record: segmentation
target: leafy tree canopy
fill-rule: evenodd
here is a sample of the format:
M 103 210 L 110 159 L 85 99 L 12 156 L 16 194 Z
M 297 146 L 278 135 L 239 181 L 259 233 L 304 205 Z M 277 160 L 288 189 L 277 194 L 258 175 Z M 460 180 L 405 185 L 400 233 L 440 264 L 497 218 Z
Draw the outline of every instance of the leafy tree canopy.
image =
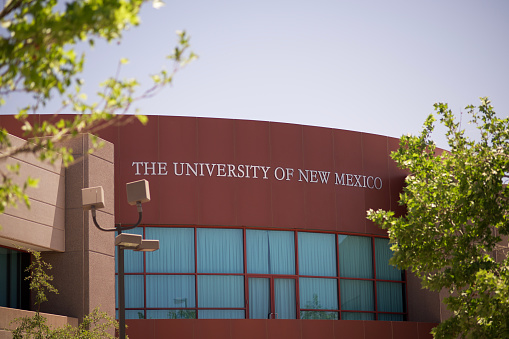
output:
M 509 119 L 499 119 L 487 98 L 482 98 L 479 107 L 467 106 L 470 123 L 475 124 L 480 134 L 477 138 L 468 138 L 446 103 L 435 104 L 435 110 L 445 126 L 450 152 L 439 151 L 430 137 L 434 127 L 435 116 L 429 115 L 419 136 L 402 136 L 399 149 L 391 155 L 398 165 L 409 172 L 403 192 L 400 196 L 400 203 L 406 205 L 408 214 L 397 217 L 390 211 L 368 211 L 368 218 L 388 230 L 394 253 L 391 263 L 405 269 L 411 269 L 421 280 L 424 287 L 434 291 L 447 290 L 450 296 L 443 300 L 454 315 L 433 330 L 435 338 L 509 338 L 509 277 L 507 253 L 507 236 L 509 232 L 509 191 L 503 181 L 509 170 Z
M 118 114 L 131 112 L 133 103 L 139 100 L 149 98 L 172 82 L 175 72 L 197 57 L 189 50 L 189 39 L 185 32 L 178 32 L 178 44 L 168 57 L 173 66 L 169 71 L 163 69 L 157 74 L 151 75 L 151 84 L 146 90 L 140 91 L 138 79 L 119 79 L 120 68 L 128 59 L 121 59 L 116 74 L 105 80 L 98 92 L 99 102 L 87 103 L 85 94 L 81 92 L 83 81 L 80 77 L 85 61 L 85 53 L 77 53 L 76 44 L 87 43 L 93 46 L 96 39 L 110 41 L 120 40 L 125 30 L 139 24 L 139 10 L 146 0 L 75 0 L 67 1 L 47 0 L 6 0 L 0 11 L 0 23 L 3 29 L 0 33 L 0 108 L 13 93 L 25 93 L 34 99 L 17 113 L 17 117 L 22 123 L 25 138 L 30 140 L 22 145 L 13 145 L 7 136 L 8 131 L 0 126 L 0 160 L 24 152 L 34 153 L 42 160 L 54 161 L 61 156 L 65 165 L 74 160 L 69 149 L 58 145 L 62 141 L 79 133 L 93 132 L 118 120 Z M 0 214 L 10 205 L 15 205 L 20 198 L 30 205 L 25 193 L 26 187 L 36 185 L 37 181 L 29 178 L 23 185 L 13 184 L 12 177 L 19 172 L 19 166 L 0 167 Z M 49 101 L 59 97 L 62 103 L 60 111 L 69 110 L 78 115 L 68 119 L 55 119 L 37 123 L 29 118 L 29 113 L 38 113 Z M 153 6 L 157 8 L 163 4 L 160 0 L 153 0 Z M 147 117 L 137 116 L 143 123 Z

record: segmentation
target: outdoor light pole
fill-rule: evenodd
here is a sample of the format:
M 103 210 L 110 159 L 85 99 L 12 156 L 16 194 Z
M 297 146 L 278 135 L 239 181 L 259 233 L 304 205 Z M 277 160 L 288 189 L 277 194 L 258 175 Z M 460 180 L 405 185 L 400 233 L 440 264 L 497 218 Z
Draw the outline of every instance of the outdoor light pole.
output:
M 104 207 L 104 192 L 102 187 L 86 188 L 82 189 L 82 204 L 84 210 L 91 210 L 93 221 L 95 226 L 102 231 L 116 231 L 118 234 L 115 239 L 115 245 L 118 249 L 117 253 L 118 269 L 118 293 L 119 315 L 119 339 L 125 339 L 125 286 L 124 263 L 124 249 L 139 251 L 154 251 L 159 249 L 159 241 L 142 239 L 142 235 L 122 233 L 122 231 L 136 228 L 141 223 L 142 217 L 142 203 L 150 201 L 150 195 L 148 181 L 142 180 L 126 184 L 128 203 L 132 205 L 136 204 L 139 216 L 137 223 L 130 226 L 123 226 L 117 223 L 114 228 L 104 228 L 99 225 L 96 218 L 96 210 Z

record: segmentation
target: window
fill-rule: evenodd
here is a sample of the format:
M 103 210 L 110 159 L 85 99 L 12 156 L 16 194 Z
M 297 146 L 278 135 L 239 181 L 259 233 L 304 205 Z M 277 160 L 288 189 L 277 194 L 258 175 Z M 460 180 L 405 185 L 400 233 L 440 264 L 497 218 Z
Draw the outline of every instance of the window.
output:
M 0 247 L 0 306 L 5 307 L 23 309 L 29 309 L 29 298 L 30 294 L 29 289 L 29 282 L 25 280 L 27 274 L 26 270 L 30 263 L 30 254 L 11 249 Z
M 297 231 L 247 229 L 240 228 L 163 227 L 139 227 L 135 232 L 148 238 L 160 240 L 160 250 L 150 253 L 126 252 L 126 318 L 207 319 L 342 319 L 365 320 L 405 320 L 406 310 L 406 288 L 404 272 L 388 265 L 388 261 L 392 254 L 387 239 L 378 237 Z

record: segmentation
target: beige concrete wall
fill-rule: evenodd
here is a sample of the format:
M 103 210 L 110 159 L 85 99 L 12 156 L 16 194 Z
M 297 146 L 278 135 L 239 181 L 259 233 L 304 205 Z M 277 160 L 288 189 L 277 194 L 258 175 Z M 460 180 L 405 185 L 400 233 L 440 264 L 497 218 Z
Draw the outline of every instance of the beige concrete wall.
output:
M 78 138 L 71 140 L 67 145 L 72 148 L 76 162 L 68 167 L 65 172 L 66 199 L 65 214 L 66 231 L 65 235 L 66 253 L 47 252 L 43 254 L 43 259 L 53 265 L 52 273 L 55 277 L 54 284 L 59 291 L 59 295 L 53 295 L 41 307 L 42 311 L 75 317 L 80 320 L 97 306 L 111 316 L 115 316 L 115 309 L 114 232 L 104 232 L 96 229 L 89 211 L 84 212 L 82 208 L 81 195 L 81 189 L 87 187 L 103 186 L 105 194 L 105 208 L 98 211 L 96 216 L 101 227 L 114 227 L 114 145 L 106 141 L 104 147 L 92 154 L 86 153 L 91 145 L 90 135 L 83 135 Z
M 16 323 L 12 322 L 17 318 L 34 316 L 35 312 L 8 308 L 0 307 L 0 339 L 11 339 L 12 335 L 10 331 L 16 328 Z M 51 314 L 41 313 L 47 320 L 47 324 L 50 328 L 54 328 L 63 327 L 67 325 L 76 326 L 78 325 L 78 319 L 76 318 L 55 315 Z
M 23 185 L 28 176 L 40 179 L 38 188 L 28 188 L 27 193 L 30 197 L 31 209 L 27 208 L 24 202 L 19 202 L 17 208 L 8 207 L 4 214 L 0 214 L 0 224 L 2 228 L 0 232 L 0 245 L 11 247 L 19 246 L 42 251 L 65 251 L 65 171 L 60 160 L 53 164 L 39 161 L 32 153 L 24 153 L 0 160 L 0 165 L 3 171 L 7 164 L 20 164 L 20 172 L 18 176 L 13 176 L 13 182 Z M 11 135 L 12 146 L 22 145 L 25 141 Z

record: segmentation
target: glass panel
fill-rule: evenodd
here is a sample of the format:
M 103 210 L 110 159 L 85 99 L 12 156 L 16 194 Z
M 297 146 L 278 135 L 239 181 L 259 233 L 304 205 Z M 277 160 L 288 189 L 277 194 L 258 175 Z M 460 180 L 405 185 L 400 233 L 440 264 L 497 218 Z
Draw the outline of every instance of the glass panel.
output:
M 19 308 L 20 304 L 19 300 L 20 294 L 20 288 L 24 278 L 20 275 L 24 272 L 25 267 L 21 267 L 20 263 L 21 261 L 21 252 L 5 248 L 0 248 L 0 306 L 14 308 Z M 28 293 L 30 292 L 26 291 L 24 292 Z
M 211 308 L 244 308 L 244 280 L 243 276 L 217 276 L 207 275 L 205 276 L 198 276 L 198 307 Z
M 159 250 L 146 253 L 146 258 L 147 272 L 156 273 L 194 273 L 195 269 L 194 244 L 194 228 L 176 228 L 154 227 L 146 227 L 146 239 L 152 239 L 159 240 L 160 244 Z
M 144 308 L 144 289 L 143 276 L 139 275 L 125 275 L 125 308 Z M 116 296 L 116 308 L 118 308 L 118 276 L 115 276 Z
M 196 319 L 196 311 L 194 310 L 147 310 L 147 318 L 150 319 Z
M 295 283 L 295 279 L 274 279 L 275 308 L 275 311 L 277 315 L 276 319 L 296 319 L 296 302 Z
M 268 319 L 271 311 L 270 298 L 270 282 L 268 278 L 249 278 L 249 319 Z
M 347 310 L 374 311 L 373 281 L 351 280 L 346 280 L 342 279 L 340 282 L 341 302 L 341 310 Z
M 147 303 L 147 308 L 177 308 L 182 307 L 186 308 L 191 307 L 195 307 L 196 303 L 195 298 L 195 281 L 194 276 L 182 275 L 147 275 L 146 280 L 147 287 L 146 291 Z
M 284 231 L 246 230 L 246 243 L 247 267 L 248 273 L 265 274 L 295 274 L 295 247 L 294 232 Z
M 387 312 L 391 312 L 404 313 L 404 285 L 400 283 L 377 282 L 377 303 L 378 311 Z
M 124 250 L 124 273 L 143 273 L 143 252 L 138 252 L 131 250 Z M 138 234 L 143 236 L 143 227 L 133 229 L 124 231 L 122 233 L 134 234 Z M 115 256 L 115 272 L 118 273 L 118 247 L 116 247 Z
M 337 284 L 337 279 L 306 278 L 299 278 L 300 302 L 300 309 L 338 309 Z
M 339 258 L 340 272 L 341 277 L 362 278 L 373 278 L 372 245 L 370 237 L 353 236 L 343 235 L 338 235 Z
M 199 228 L 197 231 L 197 254 L 198 258 L 197 263 L 199 273 L 243 273 L 243 235 L 241 229 L 207 229 Z
M 125 319 L 144 319 L 144 311 L 142 310 L 125 310 Z M 119 319 L 119 310 L 116 310 L 116 319 Z
M 298 239 L 299 263 L 299 274 L 303 275 L 322 276 L 336 276 L 336 265 L 335 234 L 316 233 L 298 232 Z
M 9 277 L 9 255 L 8 250 L 4 248 L 0 248 L 0 306 L 6 307 L 10 307 L 9 298 L 9 292 L 8 294 L 10 284 Z
M 390 248 L 389 239 L 381 238 L 375 238 L 375 249 L 376 271 L 376 279 L 391 280 L 402 281 L 404 276 L 403 271 L 389 264 L 389 259 L 392 257 L 393 253 Z
M 301 311 L 300 314 L 300 318 L 303 319 L 328 320 L 338 320 L 338 312 L 334 312 L 314 311 Z
M 404 315 L 398 314 L 387 314 L 379 313 L 378 316 L 378 320 L 385 321 L 404 321 Z
M 341 319 L 344 320 L 375 320 L 375 315 L 374 313 L 370 313 L 350 312 L 341 312 Z
M 199 318 L 202 319 L 244 319 L 245 317 L 245 311 L 243 310 L 199 310 Z

